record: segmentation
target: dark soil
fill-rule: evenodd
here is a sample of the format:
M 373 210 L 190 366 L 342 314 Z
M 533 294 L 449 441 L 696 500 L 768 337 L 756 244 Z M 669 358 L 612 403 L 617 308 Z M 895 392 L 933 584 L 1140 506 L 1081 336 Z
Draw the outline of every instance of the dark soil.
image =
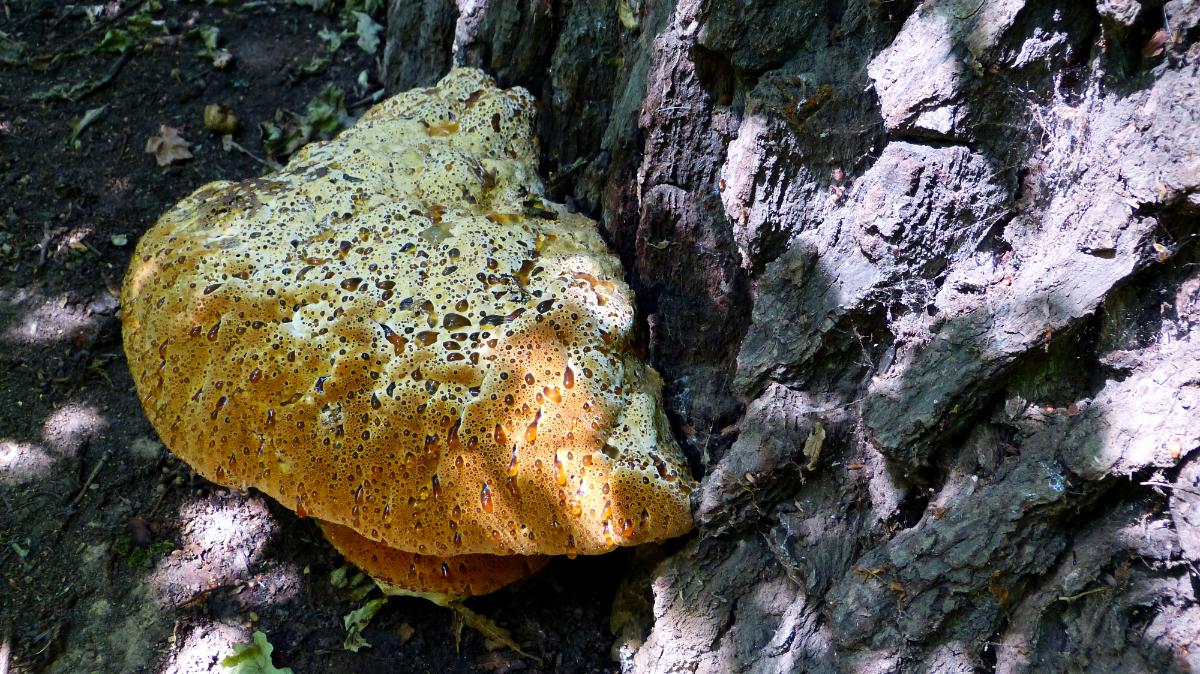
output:
M 277 108 L 299 112 L 330 83 L 342 89 L 354 115 L 378 85 L 377 61 L 348 38 L 327 65 L 308 75 L 301 69 L 327 50 L 317 32 L 344 27 L 339 18 L 282 2 L 240 3 L 171 2 L 155 12 L 132 0 L 111 4 L 120 13 L 93 20 L 67 3 L 0 0 L 0 32 L 27 45 L 18 65 L 0 65 L 0 386 L 0 609 L 0 671 L 221 672 L 220 660 L 258 629 L 275 645 L 274 663 L 302 672 L 485 671 L 610 671 L 609 610 L 629 555 L 559 562 L 525 583 L 471 603 L 473 608 L 503 625 L 542 662 L 487 645 L 481 636 L 465 629 L 456 645 L 453 613 L 417 599 L 391 599 L 364 634 L 373 647 L 355 653 L 343 650 L 343 616 L 363 603 L 331 584 L 331 573 L 343 564 L 310 524 L 258 494 L 230 492 L 197 478 L 159 443 L 137 401 L 122 353 L 116 295 L 136 239 L 174 202 L 211 180 L 253 177 L 266 167 L 239 150 L 223 151 L 221 138 L 205 129 L 202 110 L 212 102 L 231 106 L 241 123 L 232 140 L 259 157 L 264 156 L 258 123 L 273 118 Z M 143 148 L 164 124 L 179 129 L 194 157 L 162 168 Z M 163 25 L 141 35 L 123 54 L 92 50 L 109 30 L 126 27 L 139 11 Z M 219 47 L 232 52 L 232 63 L 218 70 L 192 31 L 204 25 L 220 28 Z M 34 100 L 39 91 L 93 81 L 78 100 Z M 102 106 L 105 112 L 71 143 L 71 120 Z

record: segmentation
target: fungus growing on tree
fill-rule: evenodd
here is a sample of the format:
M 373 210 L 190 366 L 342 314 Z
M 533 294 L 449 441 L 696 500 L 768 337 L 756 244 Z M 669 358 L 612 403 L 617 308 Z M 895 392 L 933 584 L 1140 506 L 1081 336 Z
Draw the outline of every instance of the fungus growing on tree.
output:
M 206 184 L 162 216 L 137 247 L 121 293 L 125 349 L 142 404 L 166 445 L 206 478 L 229 487 L 257 487 L 300 515 L 318 518 L 335 547 L 393 591 L 461 596 L 488 592 L 536 570 L 548 555 L 592 554 L 683 534 L 693 527 L 687 500 L 693 484 L 661 410 L 660 379 L 633 350 L 634 300 L 593 221 L 541 199 L 531 95 L 521 89 L 501 90 L 478 70 L 452 71 L 437 87 L 403 93 L 376 105 L 337 139 L 304 147 L 279 174 L 237 182 Z

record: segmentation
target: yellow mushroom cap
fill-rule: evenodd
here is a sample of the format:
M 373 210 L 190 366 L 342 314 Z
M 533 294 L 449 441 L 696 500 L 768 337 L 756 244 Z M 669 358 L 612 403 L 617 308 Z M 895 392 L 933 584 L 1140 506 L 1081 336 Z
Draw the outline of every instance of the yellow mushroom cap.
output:
M 688 496 L 694 486 L 662 413 L 660 378 L 632 352 L 633 297 L 592 221 L 541 200 L 531 96 L 522 89 L 500 90 L 479 70 L 453 70 L 436 88 L 407 92 L 380 103 L 333 141 L 307 146 L 277 175 L 234 183 L 212 182 L 176 205 L 140 240 L 121 290 L 125 349 L 142 404 L 166 445 L 206 477 L 224 485 L 258 488 L 303 515 L 350 527 L 360 535 L 397 550 L 431 556 L 585 554 L 680 535 L 692 527 Z
M 418 595 L 438 601 L 487 594 L 518 580 L 528 577 L 549 563 L 550 557 L 517 555 L 507 556 L 472 554 L 444 558 L 399 551 L 368 539 L 343 526 L 322 522 L 321 526 L 327 540 L 349 561 L 374 579 L 389 593 Z

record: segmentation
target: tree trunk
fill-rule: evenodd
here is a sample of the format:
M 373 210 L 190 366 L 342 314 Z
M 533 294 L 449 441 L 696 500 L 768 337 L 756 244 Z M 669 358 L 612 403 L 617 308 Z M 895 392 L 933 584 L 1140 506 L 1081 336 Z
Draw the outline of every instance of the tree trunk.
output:
M 694 503 L 699 533 L 675 553 L 630 581 L 614 601 L 615 653 L 626 671 L 1001 672 L 1048 671 L 1181 671 L 1200 667 L 1200 608 L 1195 563 L 1200 557 L 1200 70 L 1200 5 L 1194 0 L 1098 0 L 1095 6 L 1034 0 L 773 0 L 600 0 L 480 2 L 393 0 L 385 67 L 393 91 L 432 83 L 451 65 L 474 65 L 538 95 L 544 172 L 552 195 L 597 218 L 623 259 L 645 317 L 650 358 L 664 376 L 669 414 L 703 484 Z

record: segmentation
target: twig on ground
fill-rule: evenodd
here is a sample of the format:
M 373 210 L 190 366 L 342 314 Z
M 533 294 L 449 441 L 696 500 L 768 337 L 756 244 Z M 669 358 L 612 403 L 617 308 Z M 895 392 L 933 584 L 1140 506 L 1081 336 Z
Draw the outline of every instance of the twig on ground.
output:
M 72 509 L 82 498 L 96 478 L 98 474 L 112 453 L 112 449 L 108 449 L 101 457 L 81 487 L 79 491 L 69 504 Z
M 1200 489 L 1192 488 L 1160 481 L 1150 480 L 1139 483 L 1143 486 L 1151 486 L 1172 489 L 1200 496 Z
M 1057 597 L 1059 601 L 1070 602 L 1089 595 L 1104 592 L 1108 589 L 1104 587 L 1098 587 L 1073 595 Z
M 90 87 L 76 96 L 75 102 L 79 101 L 111 83 L 133 56 L 133 50 L 124 51 L 108 72 L 102 79 L 97 81 Z

